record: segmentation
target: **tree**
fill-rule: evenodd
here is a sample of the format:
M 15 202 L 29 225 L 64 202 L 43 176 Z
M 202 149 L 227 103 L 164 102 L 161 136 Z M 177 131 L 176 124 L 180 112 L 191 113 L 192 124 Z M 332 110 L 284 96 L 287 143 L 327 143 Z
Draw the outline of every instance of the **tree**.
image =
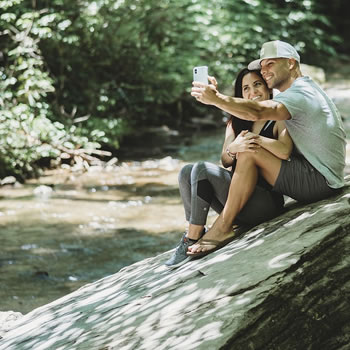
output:
M 56 165 L 64 158 L 72 161 L 85 159 L 89 163 L 94 153 L 104 155 L 100 148 L 115 152 L 123 143 L 124 137 L 146 127 L 165 125 L 180 129 L 193 114 L 201 115 L 208 110 L 195 103 L 189 94 L 193 65 L 209 65 L 210 74 L 218 78 L 221 88 L 230 88 L 237 72 L 251 60 L 255 59 L 262 43 L 267 40 L 280 39 L 288 41 L 295 45 L 301 53 L 303 62 L 324 65 L 327 59 L 334 57 L 341 41 L 335 28 L 329 37 L 330 19 L 338 14 L 341 1 L 336 1 L 329 14 L 324 5 L 314 0 L 235 0 L 162 0 L 83 0 L 79 1 L 61 0 L 40 1 L 30 0 L 1 0 L 0 7 L 3 12 L 0 16 L 0 49 L 3 64 L 0 69 L 0 160 L 1 166 L 0 177 L 13 174 L 22 179 L 36 174 L 45 160 L 56 159 Z M 343 14 L 338 28 L 348 21 Z

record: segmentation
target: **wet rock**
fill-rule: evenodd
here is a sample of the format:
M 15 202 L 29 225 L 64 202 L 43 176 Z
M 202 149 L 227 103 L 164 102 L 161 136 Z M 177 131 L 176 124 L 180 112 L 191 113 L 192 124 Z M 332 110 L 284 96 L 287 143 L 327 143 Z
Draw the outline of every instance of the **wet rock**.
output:
M 8 184 L 14 185 L 16 182 L 16 178 L 13 176 L 8 176 L 4 178 L 3 178 L 0 183 L 2 185 L 10 185 Z
M 43 199 L 47 199 L 51 197 L 53 190 L 50 186 L 42 185 L 40 185 L 33 190 L 33 194 L 37 197 Z
M 347 349 L 350 342 L 350 302 L 349 297 L 350 257 L 350 177 L 347 177 L 347 187 L 332 198 L 305 206 L 295 205 L 283 215 L 254 228 L 222 249 L 204 258 L 190 262 L 175 270 L 167 270 L 163 264 L 170 257 L 170 252 L 133 264 L 110 276 L 82 288 L 56 301 L 32 311 L 19 320 L 0 342 L 0 350 L 59 349 L 107 349 L 111 350 L 134 349 L 187 349 L 233 349 L 237 350 L 256 349 L 281 349 L 285 350 L 306 349 Z

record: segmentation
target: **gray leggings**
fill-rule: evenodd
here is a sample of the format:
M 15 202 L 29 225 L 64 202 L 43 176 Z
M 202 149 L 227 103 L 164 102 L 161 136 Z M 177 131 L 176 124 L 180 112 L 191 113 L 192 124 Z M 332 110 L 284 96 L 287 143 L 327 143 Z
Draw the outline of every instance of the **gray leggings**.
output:
M 226 202 L 232 177 L 231 172 L 217 165 L 207 162 L 198 162 L 184 166 L 179 173 L 179 187 L 184 206 L 186 219 L 189 223 L 197 225 L 205 225 L 210 207 L 220 214 Z M 252 195 L 235 220 L 235 224 L 256 225 L 272 218 L 280 214 L 283 207 L 283 196 L 262 186 L 258 183 Z

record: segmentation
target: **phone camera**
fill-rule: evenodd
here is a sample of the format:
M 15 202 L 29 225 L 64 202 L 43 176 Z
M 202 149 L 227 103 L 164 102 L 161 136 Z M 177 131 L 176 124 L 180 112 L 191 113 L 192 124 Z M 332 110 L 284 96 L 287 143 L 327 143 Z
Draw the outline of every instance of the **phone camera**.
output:
M 195 73 L 197 74 L 197 69 L 195 69 Z

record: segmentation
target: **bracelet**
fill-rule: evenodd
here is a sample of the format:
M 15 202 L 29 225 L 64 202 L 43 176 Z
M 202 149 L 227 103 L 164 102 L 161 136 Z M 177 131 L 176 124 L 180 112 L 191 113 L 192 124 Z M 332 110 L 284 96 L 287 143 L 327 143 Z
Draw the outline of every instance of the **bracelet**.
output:
M 235 160 L 236 156 L 237 155 L 229 151 L 228 147 L 226 150 L 227 155 L 233 160 Z

